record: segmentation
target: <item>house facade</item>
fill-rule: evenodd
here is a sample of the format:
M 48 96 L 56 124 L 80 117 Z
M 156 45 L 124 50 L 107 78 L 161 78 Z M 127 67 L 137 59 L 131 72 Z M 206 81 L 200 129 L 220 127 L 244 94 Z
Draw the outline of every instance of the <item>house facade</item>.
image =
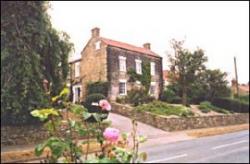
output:
M 104 81 L 108 81 L 110 85 L 108 93 L 108 97 L 111 101 L 115 101 L 117 97 L 121 97 L 127 95 L 127 91 L 131 90 L 133 84 L 129 80 L 129 76 L 127 73 L 130 68 L 134 69 L 138 74 L 142 74 L 142 63 L 145 62 L 150 63 L 151 73 L 151 79 L 150 94 L 158 99 L 161 94 L 163 86 L 162 57 L 151 51 L 149 43 L 145 43 L 142 47 L 139 47 L 125 43 L 101 37 L 100 36 L 100 28 L 95 28 L 91 30 L 91 37 L 81 53 L 81 59 L 70 62 L 71 68 L 71 74 L 73 94 L 73 101 L 75 102 L 84 100 L 87 93 L 86 92 L 88 82 Z M 139 81 L 136 85 L 140 85 Z

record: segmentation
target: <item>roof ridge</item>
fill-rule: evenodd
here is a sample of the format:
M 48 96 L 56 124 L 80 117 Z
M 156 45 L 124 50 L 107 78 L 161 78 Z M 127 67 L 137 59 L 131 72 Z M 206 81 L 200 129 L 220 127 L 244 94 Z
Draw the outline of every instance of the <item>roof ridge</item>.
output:
M 105 42 L 105 43 L 113 46 L 122 48 L 127 49 L 129 50 L 138 52 L 153 56 L 157 57 L 161 57 L 160 56 L 151 50 L 149 49 L 143 48 L 145 47 L 140 47 L 127 43 L 119 41 L 114 40 L 112 39 L 101 37 L 99 38 Z

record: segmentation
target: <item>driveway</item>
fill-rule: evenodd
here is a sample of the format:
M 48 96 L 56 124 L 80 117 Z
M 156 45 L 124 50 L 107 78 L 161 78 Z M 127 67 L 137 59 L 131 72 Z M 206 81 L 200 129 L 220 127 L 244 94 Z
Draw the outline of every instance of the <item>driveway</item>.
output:
M 159 145 L 174 142 L 192 139 L 194 138 L 189 136 L 184 132 L 183 131 L 177 132 L 167 132 L 149 125 L 139 122 L 138 123 L 137 130 L 137 134 L 146 136 L 148 140 L 140 146 L 143 147 L 149 147 L 155 145 Z M 122 132 L 131 132 L 132 130 L 132 124 L 131 119 L 128 118 L 118 114 L 112 113 L 110 113 L 108 119 L 112 121 L 112 125 L 111 126 L 118 129 Z

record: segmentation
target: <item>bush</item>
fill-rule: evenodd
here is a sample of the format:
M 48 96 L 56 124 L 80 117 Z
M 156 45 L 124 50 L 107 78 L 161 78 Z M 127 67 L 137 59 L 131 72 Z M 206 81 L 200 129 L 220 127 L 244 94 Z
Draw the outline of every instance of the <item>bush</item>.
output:
M 203 113 L 207 113 L 211 111 L 212 110 L 216 112 L 227 114 L 231 113 L 230 112 L 224 109 L 217 107 L 213 105 L 208 101 L 204 101 L 200 103 L 199 107 L 200 109 Z
M 116 100 L 117 103 L 124 104 L 126 103 L 126 97 L 117 97 Z
M 153 101 L 152 103 L 140 105 L 135 108 L 137 111 L 141 111 L 141 112 L 145 111 L 161 115 L 166 115 L 166 116 L 170 115 L 183 116 L 181 117 L 193 116 L 193 112 L 190 109 L 190 108 L 180 105 L 172 105 L 164 102 L 158 101 Z
M 249 94 L 247 95 L 239 96 L 237 99 L 241 101 L 242 103 L 246 103 L 249 104 Z
M 217 98 L 212 101 L 213 106 L 214 105 L 220 107 L 233 112 L 242 113 L 249 113 L 249 104 L 244 102 L 241 102 L 240 100 L 228 98 Z
M 140 89 L 133 89 L 129 91 L 128 92 L 128 93 L 126 97 L 125 98 L 125 102 L 128 103 L 133 104 L 135 106 L 145 103 L 147 103 L 153 101 L 155 98 L 149 95 L 144 91 L 146 90 Z
M 180 97 L 177 95 L 176 94 L 174 91 L 168 88 L 169 89 L 164 90 L 161 98 L 162 101 L 165 101 L 169 103 L 181 103 L 181 97 Z
M 96 82 L 93 82 L 88 84 L 87 87 L 87 93 L 88 95 L 97 93 L 102 94 L 107 97 L 108 95 L 109 82 L 105 82 L 100 81 Z

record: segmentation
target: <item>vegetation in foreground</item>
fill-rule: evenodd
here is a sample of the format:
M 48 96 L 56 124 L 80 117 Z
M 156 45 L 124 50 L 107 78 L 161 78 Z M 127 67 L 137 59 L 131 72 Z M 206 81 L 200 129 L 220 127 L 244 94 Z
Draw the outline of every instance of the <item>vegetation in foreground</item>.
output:
M 204 101 L 200 103 L 199 108 L 203 113 L 207 113 L 211 111 L 213 111 L 226 114 L 230 114 L 231 112 L 222 108 L 217 107 L 213 105 L 208 101 Z

